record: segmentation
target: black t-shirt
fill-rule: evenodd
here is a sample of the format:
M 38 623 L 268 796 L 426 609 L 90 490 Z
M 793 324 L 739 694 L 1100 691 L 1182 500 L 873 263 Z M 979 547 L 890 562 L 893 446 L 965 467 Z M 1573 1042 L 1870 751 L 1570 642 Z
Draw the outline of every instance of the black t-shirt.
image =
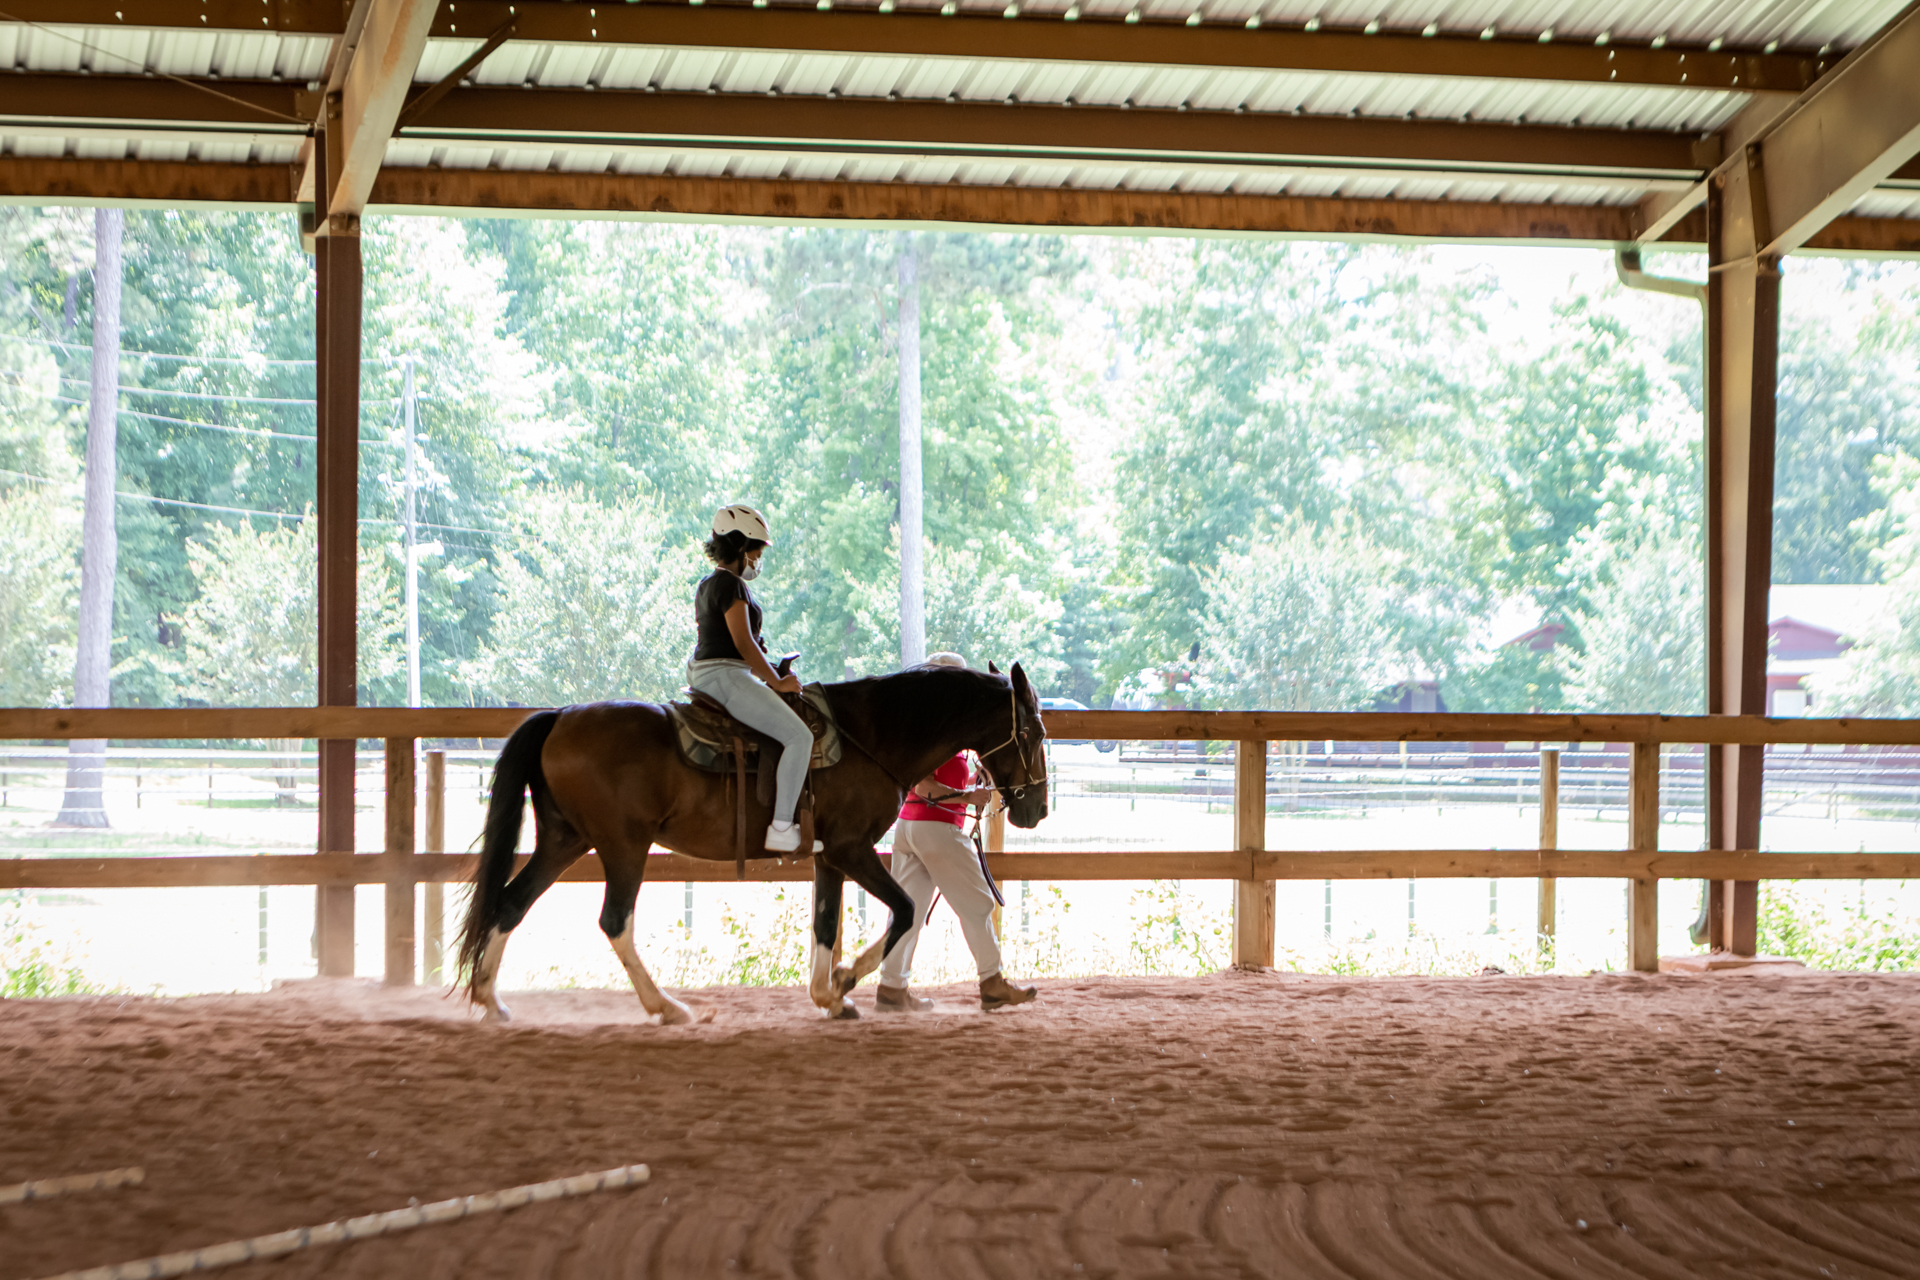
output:
M 738 650 L 726 621 L 726 614 L 737 600 L 747 603 L 749 630 L 756 644 L 765 650 L 761 634 L 763 610 L 753 598 L 745 582 L 737 574 L 725 569 L 718 569 L 698 585 L 695 604 L 697 639 L 694 660 L 727 659 L 741 660 L 745 657 Z

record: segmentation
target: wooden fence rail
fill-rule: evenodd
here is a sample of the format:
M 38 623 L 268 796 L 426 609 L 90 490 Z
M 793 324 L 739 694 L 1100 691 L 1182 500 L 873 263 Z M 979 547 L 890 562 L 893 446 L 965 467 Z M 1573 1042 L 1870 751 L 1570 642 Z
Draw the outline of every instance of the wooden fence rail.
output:
M 1629 960 L 1635 970 L 1656 969 L 1657 882 L 1665 878 L 1749 881 L 1780 878 L 1920 878 L 1920 853 L 1773 853 L 1750 850 L 1658 851 L 1660 751 L 1662 744 L 1821 744 L 1920 747 L 1920 721 L 1733 717 L 1341 714 L 1226 711 L 1049 712 L 1049 733 L 1064 738 L 1235 742 L 1235 844 L 1233 850 L 990 854 L 995 876 L 1012 880 L 1214 879 L 1235 881 L 1234 962 L 1272 965 L 1275 949 L 1275 882 L 1285 880 L 1538 877 L 1540 929 L 1549 936 L 1554 882 L 1562 878 L 1623 878 L 1629 881 Z M 376 883 L 385 887 L 385 970 L 388 983 L 412 984 L 422 955 L 430 981 L 444 966 L 443 885 L 468 878 L 476 859 L 443 851 L 445 754 L 428 752 L 426 799 L 428 852 L 416 849 L 417 757 L 420 739 L 503 738 L 532 712 L 525 709 L 211 708 L 207 709 L 0 710 L 0 740 L 118 739 L 382 739 L 385 747 L 385 848 L 378 853 L 330 852 L 298 855 L 0 859 L 0 890 L 297 885 L 337 888 Z M 1629 830 L 1626 850 L 1557 849 L 1558 755 L 1551 749 L 1541 752 L 1541 848 L 1513 850 L 1267 850 L 1267 746 L 1270 741 L 1630 742 Z M 650 860 L 649 878 L 678 882 L 731 881 L 733 866 L 664 853 Z M 749 866 L 748 880 L 810 881 L 808 860 L 764 861 Z M 600 881 L 598 860 L 589 856 L 561 879 Z M 318 931 L 322 947 L 345 948 L 350 972 L 351 936 L 342 941 L 336 926 Z M 416 893 L 428 889 L 424 939 L 415 938 Z

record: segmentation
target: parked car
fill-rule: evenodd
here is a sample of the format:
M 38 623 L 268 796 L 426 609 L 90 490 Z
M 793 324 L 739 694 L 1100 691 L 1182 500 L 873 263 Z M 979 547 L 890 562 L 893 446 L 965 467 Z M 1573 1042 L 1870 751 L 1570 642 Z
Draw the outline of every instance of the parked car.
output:
M 1069 698 L 1044 697 L 1039 700 L 1043 714 L 1048 711 L 1061 710 L 1084 711 L 1089 709 L 1084 704 Z M 1049 741 L 1057 745 L 1084 745 L 1087 740 L 1081 739 L 1063 739 L 1050 737 Z

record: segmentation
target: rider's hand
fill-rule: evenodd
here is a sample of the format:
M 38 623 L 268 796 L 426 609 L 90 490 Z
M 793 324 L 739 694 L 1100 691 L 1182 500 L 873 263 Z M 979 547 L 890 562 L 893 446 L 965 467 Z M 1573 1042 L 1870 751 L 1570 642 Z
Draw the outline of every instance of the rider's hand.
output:
M 991 802 L 995 793 L 992 787 L 975 788 L 967 793 L 963 802 L 966 806 L 983 806 Z
M 776 677 L 768 686 L 777 692 L 799 694 L 803 688 L 801 682 L 796 676 L 789 675 L 782 677 Z

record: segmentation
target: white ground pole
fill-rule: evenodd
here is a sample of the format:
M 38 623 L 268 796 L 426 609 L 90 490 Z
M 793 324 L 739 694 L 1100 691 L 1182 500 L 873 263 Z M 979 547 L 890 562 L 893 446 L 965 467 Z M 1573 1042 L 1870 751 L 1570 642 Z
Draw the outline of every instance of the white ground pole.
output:
M 46 1280 L 156 1280 L 287 1255 L 317 1246 L 356 1241 L 541 1202 L 642 1185 L 649 1181 L 650 1171 L 644 1163 L 609 1170 L 301 1228 L 119 1264 L 64 1273 Z
M 36 1201 L 73 1193 L 114 1189 L 124 1186 L 141 1184 L 144 1180 L 144 1168 L 135 1166 L 93 1173 L 23 1183 L 0 1187 L 0 1206 Z

